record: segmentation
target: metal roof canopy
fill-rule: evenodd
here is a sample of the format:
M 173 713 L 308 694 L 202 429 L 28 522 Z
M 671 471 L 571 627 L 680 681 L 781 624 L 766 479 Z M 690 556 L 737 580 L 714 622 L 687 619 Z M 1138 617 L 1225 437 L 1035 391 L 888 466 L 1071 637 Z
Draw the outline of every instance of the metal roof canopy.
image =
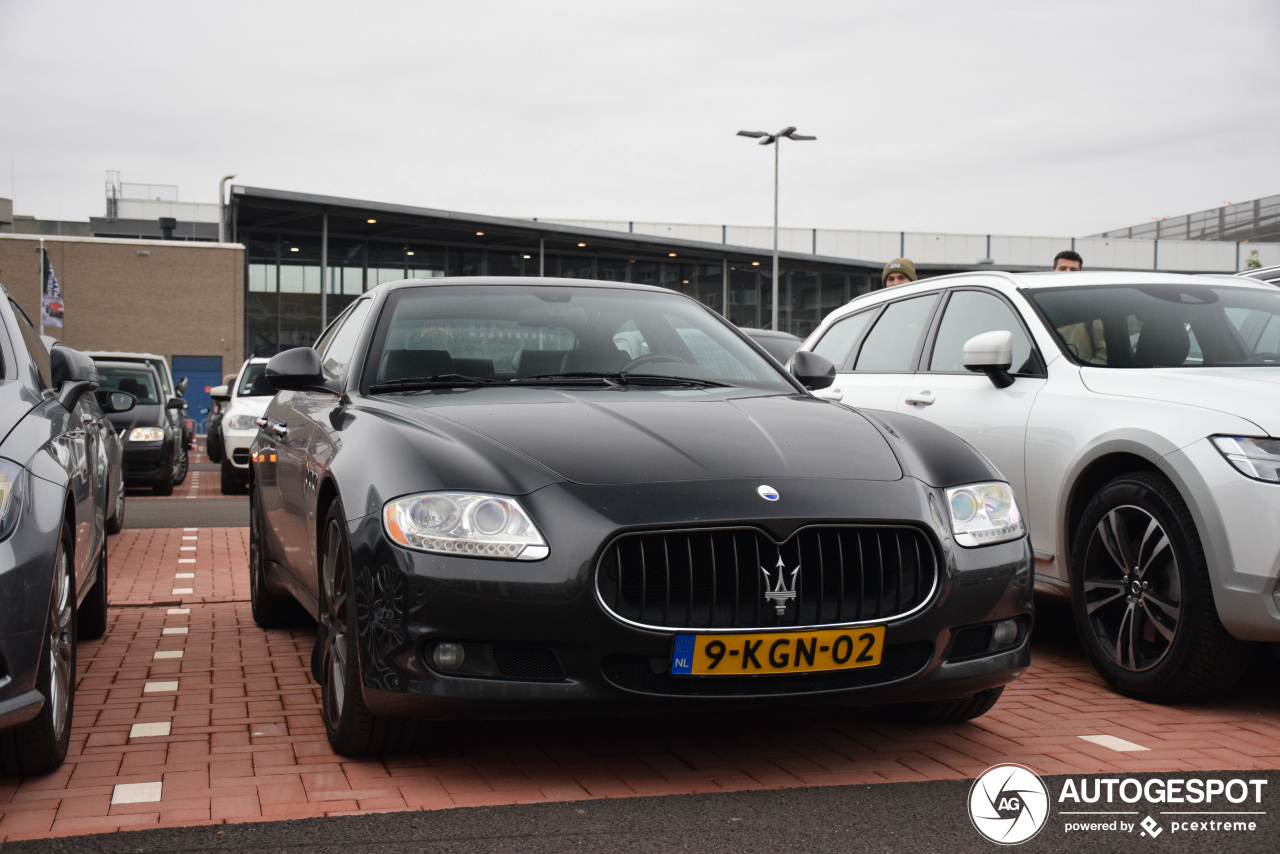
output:
M 233 234 L 247 230 L 266 229 L 301 235 L 322 235 L 326 229 L 330 239 L 359 239 L 426 244 L 467 244 L 481 248 L 507 249 L 532 254 L 540 251 L 619 255 L 640 254 L 656 257 L 680 249 L 676 263 L 704 260 L 761 260 L 771 257 L 771 249 L 702 242 L 483 215 L 234 185 L 230 194 Z M 863 273 L 879 273 L 881 263 L 783 251 L 779 257 L 799 266 L 823 265 Z

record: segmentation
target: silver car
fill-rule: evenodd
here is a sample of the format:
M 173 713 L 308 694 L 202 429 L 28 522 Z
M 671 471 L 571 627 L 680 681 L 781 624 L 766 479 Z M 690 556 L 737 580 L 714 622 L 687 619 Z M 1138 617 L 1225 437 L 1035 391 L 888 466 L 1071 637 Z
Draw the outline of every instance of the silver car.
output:
M 1254 642 L 1280 640 L 1280 359 L 1280 289 L 1237 277 L 1104 272 L 1017 274 L 984 272 L 929 279 L 868 294 L 833 312 L 801 348 L 827 356 L 838 365 L 837 381 L 817 395 L 857 406 L 909 412 L 949 428 L 987 456 L 1013 486 L 1030 527 L 1039 591 L 1070 597 L 1083 643 L 1098 670 L 1118 692 L 1157 701 L 1208 695 L 1237 681 L 1249 664 Z

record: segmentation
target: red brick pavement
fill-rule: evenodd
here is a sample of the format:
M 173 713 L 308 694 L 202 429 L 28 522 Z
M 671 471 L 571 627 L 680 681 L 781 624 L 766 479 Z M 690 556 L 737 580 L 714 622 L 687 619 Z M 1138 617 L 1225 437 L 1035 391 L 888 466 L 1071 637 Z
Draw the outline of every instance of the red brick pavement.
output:
M 221 476 L 219 470 L 191 470 L 183 483 L 175 486 L 172 496 L 165 496 L 165 498 L 226 498 L 221 491 Z M 158 499 L 162 496 L 156 496 L 150 488 L 130 488 L 126 494 L 129 499 Z
M 128 531 L 112 540 L 112 613 L 106 638 L 80 647 L 78 690 L 70 753 L 62 769 L 46 777 L 0 782 L 0 840 L 167 826 L 325 816 L 359 812 L 808 786 L 967 778 L 998 762 L 1020 762 L 1043 774 L 1280 768 L 1280 714 L 1272 696 L 1245 689 L 1233 698 L 1194 706 L 1158 708 L 1110 693 L 1086 663 L 1071 651 L 1037 646 L 1034 664 L 988 715 L 970 723 L 940 728 L 891 725 L 861 711 L 800 709 L 778 713 L 425 725 L 426 747 L 391 757 L 354 761 L 331 753 L 308 667 L 313 631 L 264 631 L 254 626 L 247 603 L 246 532 L 242 529 Z M 123 784 L 158 784 L 158 800 L 122 804 Z M 1148 749 L 1125 753 L 1084 741 L 1082 735 L 1113 735 Z M 194 571 L 190 594 L 173 594 L 178 571 Z M 181 564 L 183 546 L 195 542 L 195 564 Z M 159 724 L 157 735 L 134 727 Z

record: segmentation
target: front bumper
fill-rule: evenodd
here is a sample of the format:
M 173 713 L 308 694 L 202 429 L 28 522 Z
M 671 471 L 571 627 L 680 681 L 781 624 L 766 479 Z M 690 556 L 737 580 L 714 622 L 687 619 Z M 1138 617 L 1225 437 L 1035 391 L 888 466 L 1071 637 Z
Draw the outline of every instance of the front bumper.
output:
M 1192 511 L 1206 555 L 1218 616 L 1229 633 L 1242 641 L 1280 642 L 1280 539 L 1273 534 L 1280 529 L 1280 485 L 1252 479 L 1239 472 L 1219 453 L 1208 438 L 1166 456 L 1179 481 L 1178 486 Z
M 45 700 L 35 687 L 49 607 L 58 540 L 61 531 L 64 493 L 61 488 L 29 473 L 24 474 L 17 527 L 0 544 L 0 729 L 24 723 L 37 715 Z
M 172 442 L 168 439 L 157 442 L 133 442 L 122 439 L 122 461 L 126 484 L 130 486 L 147 485 L 166 476 L 172 477 Z
M 788 499 L 763 511 L 753 483 L 723 483 L 612 487 L 550 486 L 521 499 L 551 545 L 551 556 L 536 562 L 480 560 L 410 551 L 394 545 L 385 538 L 378 513 L 350 521 L 349 531 L 360 626 L 360 658 L 366 704 L 374 713 L 435 718 L 527 716 L 643 709 L 721 707 L 727 704 L 814 703 L 862 704 L 960 698 L 1010 682 L 1028 665 L 1032 606 L 1031 554 L 1027 538 L 974 550 L 957 547 L 930 508 L 943 497 L 913 480 L 867 483 L 853 496 L 847 481 L 778 481 L 772 484 Z M 602 547 L 627 530 L 742 524 L 745 519 L 781 542 L 803 524 L 848 521 L 922 526 L 939 543 L 940 582 L 926 606 L 904 617 L 877 623 L 886 626 L 884 659 L 879 667 L 821 673 L 744 676 L 673 676 L 669 667 L 676 630 L 630 625 L 606 612 L 596 595 L 595 572 Z M 1013 618 L 1020 624 L 1014 643 L 990 655 L 960 655 L 952 649 L 956 630 Z M 431 654 L 438 642 L 462 643 L 476 667 L 469 675 L 447 674 L 434 667 Z
M 246 475 L 248 474 L 250 449 L 259 432 L 256 426 L 249 430 L 229 430 L 224 425 L 222 432 L 222 451 L 224 460 L 236 469 L 243 470 Z

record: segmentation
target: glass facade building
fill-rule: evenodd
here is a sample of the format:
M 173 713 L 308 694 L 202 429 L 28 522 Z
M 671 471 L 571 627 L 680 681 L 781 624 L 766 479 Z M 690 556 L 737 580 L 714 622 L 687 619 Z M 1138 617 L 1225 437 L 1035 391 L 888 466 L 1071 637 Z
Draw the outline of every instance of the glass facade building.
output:
M 772 320 L 772 255 L 760 250 L 565 226 L 249 188 L 233 187 L 229 210 L 233 239 L 245 245 L 245 356 L 268 356 L 287 348 L 312 345 L 325 324 L 363 292 L 386 281 L 447 276 L 539 276 L 609 280 L 656 285 L 685 293 L 743 327 L 768 327 Z M 848 260 L 784 253 L 780 255 L 779 327 L 800 336 L 806 336 L 828 312 L 880 284 L 880 267 Z

